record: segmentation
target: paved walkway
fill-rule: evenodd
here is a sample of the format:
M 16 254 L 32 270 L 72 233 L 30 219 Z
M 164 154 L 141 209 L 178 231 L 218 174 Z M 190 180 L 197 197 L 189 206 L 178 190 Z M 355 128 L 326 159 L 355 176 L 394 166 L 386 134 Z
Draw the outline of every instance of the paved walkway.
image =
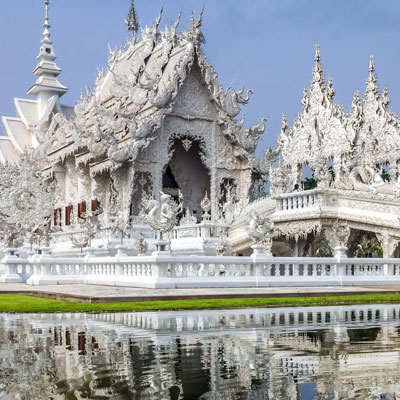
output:
M 120 287 L 103 286 L 99 285 L 64 285 L 32 286 L 24 284 L 9 284 L 0 284 L 0 293 L 16 293 L 27 294 L 42 297 L 92 303 L 137 301 L 172 300 L 193 299 L 228 298 L 260 298 L 283 297 L 308 297 L 313 296 L 366 294 L 379 293 L 400 293 L 400 285 L 387 286 L 366 286 L 328 287 L 278 287 L 256 288 L 224 288 L 190 289 L 151 289 Z

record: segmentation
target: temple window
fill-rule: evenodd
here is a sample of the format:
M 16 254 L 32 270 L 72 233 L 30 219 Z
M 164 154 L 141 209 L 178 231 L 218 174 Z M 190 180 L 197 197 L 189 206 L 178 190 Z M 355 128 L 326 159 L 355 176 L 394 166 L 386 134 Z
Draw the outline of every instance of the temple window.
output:
M 100 206 L 100 202 L 96 199 L 94 200 L 92 200 L 91 203 L 91 210 L 94 211 L 98 210 Z
M 78 206 L 78 218 L 81 218 L 82 216 L 86 211 L 86 202 L 82 201 L 84 202 L 79 203 Z
M 71 216 L 73 211 L 73 207 L 74 206 L 70 205 L 66 207 L 65 208 L 65 225 L 67 226 L 71 225 Z

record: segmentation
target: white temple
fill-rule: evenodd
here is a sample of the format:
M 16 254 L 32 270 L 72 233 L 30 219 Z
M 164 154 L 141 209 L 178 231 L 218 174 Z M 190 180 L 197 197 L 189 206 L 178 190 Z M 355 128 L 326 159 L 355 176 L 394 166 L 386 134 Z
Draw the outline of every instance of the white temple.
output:
M 385 257 L 397 256 L 400 237 L 400 130 L 399 117 L 388 108 L 389 101 L 387 89 L 379 91 L 372 55 L 364 98 L 356 91 L 350 112 L 334 102 L 333 80 L 324 80 L 319 45 L 316 50 L 310 90 L 304 89 L 301 112 L 290 127 L 284 115 L 276 149 L 268 149 L 260 159 L 254 152 L 264 131 L 265 117 L 258 125 L 246 128 L 240 107 L 249 102 L 252 91 L 224 89 L 202 50 L 202 12 L 198 18 L 192 16 L 188 30 L 178 31 L 180 16 L 171 27 L 160 30 L 162 12 L 154 25 L 140 30 L 133 1 L 126 24 L 133 36 L 119 50 L 111 51 L 105 71 L 99 73 L 93 90 L 81 97 L 74 108 L 63 106 L 60 98 L 69 90 L 58 81 L 61 70 L 55 63 L 56 57 L 50 37 L 49 0 L 45 0 L 46 10 L 43 37 L 34 74 L 38 79 L 27 92 L 33 99 L 14 99 L 17 117 L 2 117 L 4 135 L 0 137 L 0 159 L 3 164 L 3 176 L 8 176 L 12 170 L 16 177 L 7 210 L 13 210 L 36 173 L 27 171 L 30 165 L 39 169 L 44 192 L 52 195 L 46 228 L 24 229 L 32 234 L 23 238 L 26 246 L 49 241 L 53 256 L 72 256 L 88 246 L 99 256 L 114 255 L 119 244 L 124 243 L 128 255 L 150 254 L 162 238 L 174 255 L 251 255 L 254 242 L 264 245 L 266 254 L 278 256 L 329 256 L 338 245 L 349 247 L 349 255 L 354 256 L 365 245 L 363 256 L 375 241 Z M 9 218 L 3 226 L 4 247 L 14 247 L 19 234 Z M 308 190 L 302 184 L 304 166 L 312 170 L 314 187 Z M 24 205 L 33 211 L 32 198 L 40 204 L 40 197 L 29 192 Z M 25 176 L 20 173 L 18 165 L 25 166 Z

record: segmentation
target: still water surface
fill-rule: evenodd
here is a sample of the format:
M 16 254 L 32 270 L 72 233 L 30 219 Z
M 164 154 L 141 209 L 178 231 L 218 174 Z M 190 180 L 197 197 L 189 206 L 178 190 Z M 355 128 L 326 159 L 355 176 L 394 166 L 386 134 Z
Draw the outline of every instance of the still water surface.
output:
M 255 399 L 387 399 L 400 399 L 400 305 L 370 305 L 347 307 L 319 307 L 231 310 L 219 311 L 139 313 L 0 315 L 0 399 L 200 399 L 204 400 Z

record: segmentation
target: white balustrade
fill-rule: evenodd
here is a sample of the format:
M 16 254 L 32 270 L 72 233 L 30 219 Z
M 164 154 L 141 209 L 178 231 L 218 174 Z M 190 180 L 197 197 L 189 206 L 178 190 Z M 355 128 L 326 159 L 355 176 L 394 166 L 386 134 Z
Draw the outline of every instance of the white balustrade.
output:
M 224 256 L 174 256 L 167 253 L 154 253 L 150 256 L 131 256 L 119 255 L 115 257 L 97 257 L 91 254 L 83 258 L 56 258 L 47 253 L 32 256 L 29 260 L 23 260 L 13 255 L 6 256 L 2 261 L 7 273 L 0 278 L 4 282 L 24 282 L 29 274 L 28 284 L 37 285 L 71 283 L 80 283 L 153 288 L 240 287 L 297 286 L 325 286 L 358 285 L 366 284 L 371 285 L 400 284 L 400 259 L 372 259 L 350 258 L 339 256 L 328 258 L 298 257 L 268 257 L 258 254 L 248 257 Z
M 297 211 L 314 207 L 318 204 L 318 193 L 314 190 L 309 190 L 307 191 L 302 191 L 289 193 L 280 195 L 276 197 L 278 204 L 278 210 L 284 211 L 288 211 L 295 210 Z

